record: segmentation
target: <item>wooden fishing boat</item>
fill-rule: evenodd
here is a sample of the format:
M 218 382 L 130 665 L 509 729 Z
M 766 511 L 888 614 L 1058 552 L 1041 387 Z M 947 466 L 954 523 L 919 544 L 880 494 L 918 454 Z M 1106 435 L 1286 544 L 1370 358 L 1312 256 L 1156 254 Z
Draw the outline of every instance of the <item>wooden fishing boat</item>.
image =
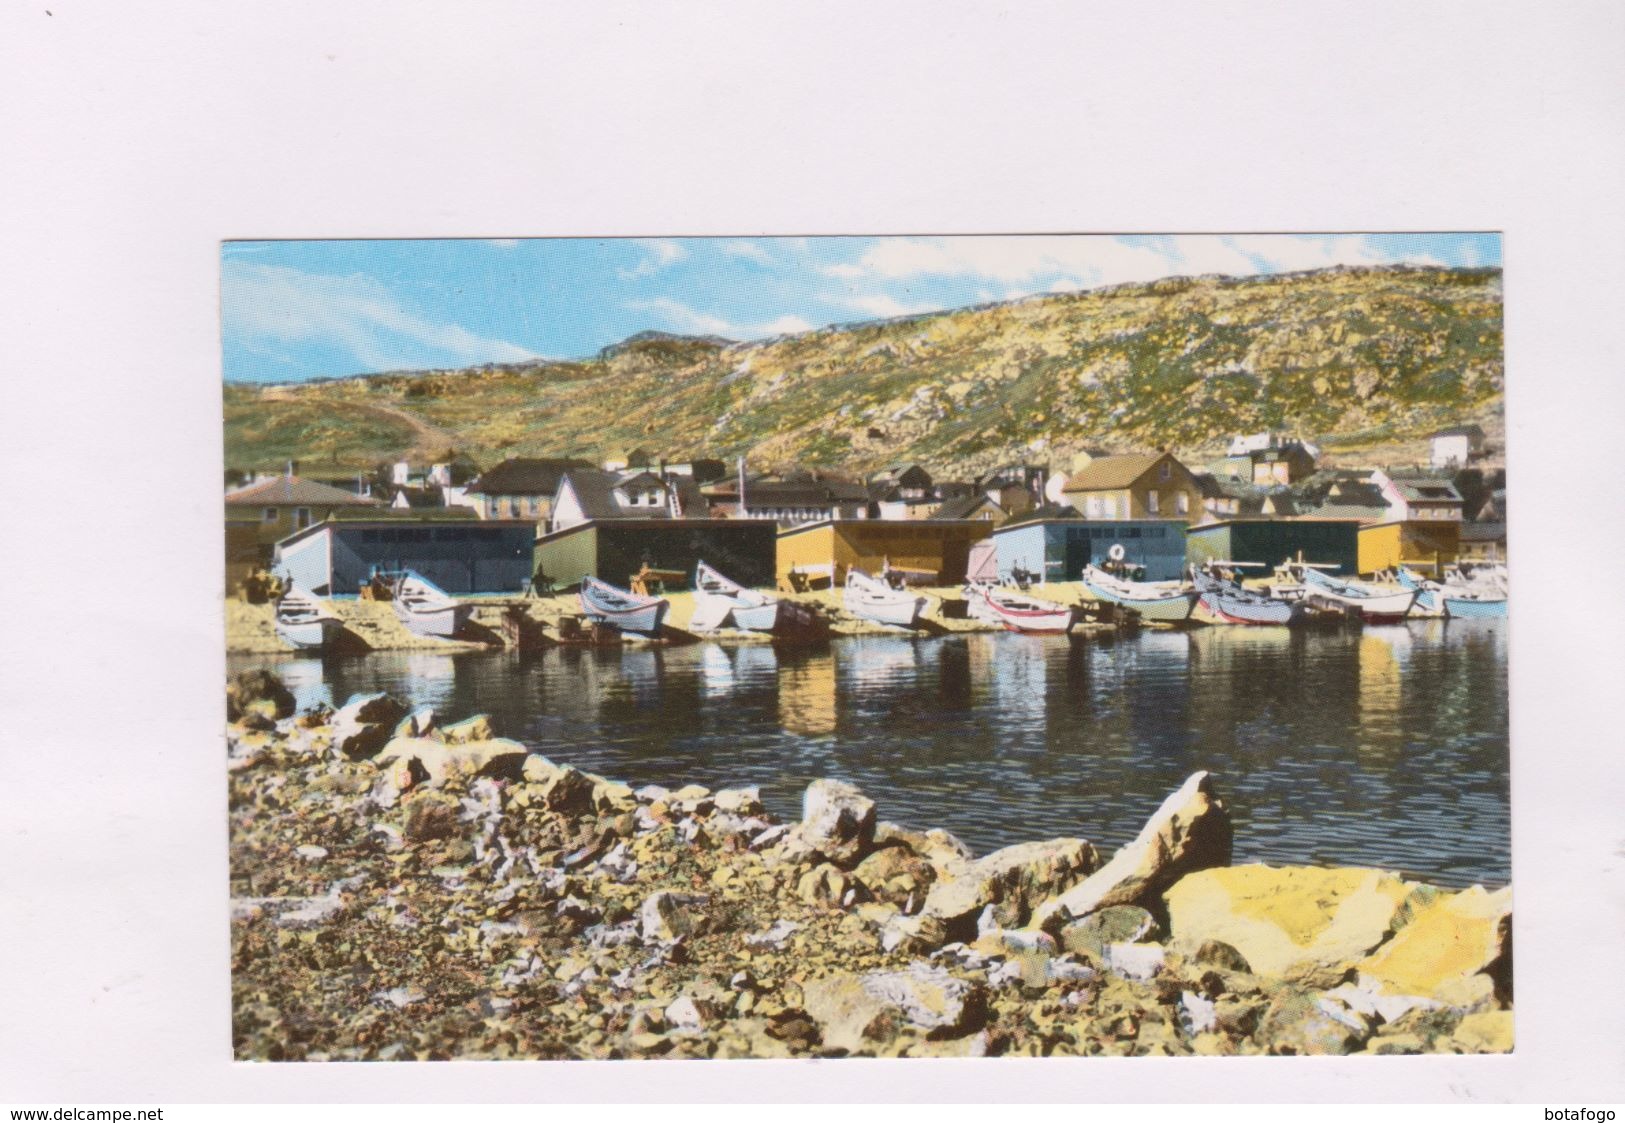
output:
M 1470 592 L 1458 592 L 1447 587 L 1440 596 L 1445 617 L 1451 619 L 1480 619 L 1503 618 L 1507 617 L 1507 598 L 1503 595 L 1498 596 L 1486 593 Z
M 1133 581 L 1118 577 L 1093 565 L 1086 565 L 1082 573 L 1082 584 L 1094 599 L 1132 609 L 1139 613 L 1142 620 L 1175 623 L 1188 621 L 1200 595 L 1193 589 L 1182 588 L 1178 583 L 1149 583 Z
M 843 607 L 849 613 L 857 617 L 879 623 L 908 628 L 916 628 L 929 602 L 925 597 L 894 588 L 885 582 L 854 568 L 848 571 L 843 596 Z
M 1283 625 L 1297 623 L 1304 619 L 1306 610 L 1302 602 L 1289 602 L 1245 588 L 1238 583 L 1221 577 L 1202 569 L 1193 569 L 1192 581 L 1204 607 L 1218 620 L 1225 623 L 1244 625 Z
M 588 617 L 612 623 L 622 631 L 649 636 L 658 636 L 670 602 L 663 598 L 638 594 L 615 586 L 591 576 L 584 576 L 581 581 L 578 595 L 583 611 Z
M 1410 613 L 1417 599 L 1418 590 L 1403 588 L 1393 590 L 1334 577 L 1313 566 L 1300 563 L 1288 563 L 1283 569 L 1299 578 L 1304 586 L 1306 599 L 1357 610 L 1366 623 L 1394 623 L 1403 621 Z
M 1001 620 L 988 601 L 988 593 L 997 586 L 988 581 L 972 581 L 963 586 L 962 593 L 966 603 L 966 614 L 969 618 L 990 624 L 1002 624 Z
M 744 630 L 783 635 L 789 635 L 817 629 L 817 616 L 806 606 L 741 586 L 704 562 L 699 560 L 695 569 L 695 609 L 688 628 L 695 631 L 708 631 L 730 626 Z
M 472 612 L 472 606 L 457 600 L 417 573 L 407 571 L 396 578 L 392 591 L 392 602 L 397 616 L 408 629 L 418 635 L 441 638 L 452 638 L 465 626 Z
M 275 627 L 279 636 L 290 645 L 301 650 L 318 651 L 328 649 L 344 631 L 344 625 L 327 601 L 291 583 L 286 593 L 278 600 L 275 610 Z
M 1071 631 L 1079 616 L 1076 608 L 997 588 L 987 588 L 982 595 L 994 619 L 1009 631 L 1037 635 L 1064 635 Z

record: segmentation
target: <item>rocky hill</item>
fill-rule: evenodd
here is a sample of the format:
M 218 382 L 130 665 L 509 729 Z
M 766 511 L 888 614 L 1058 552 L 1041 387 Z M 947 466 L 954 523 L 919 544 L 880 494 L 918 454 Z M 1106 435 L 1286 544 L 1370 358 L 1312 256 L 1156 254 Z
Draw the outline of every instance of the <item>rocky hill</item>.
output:
M 748 344 L 646 331 L 585 360 L 366 376 L 275 388 L 226 386 L 226 463 L 232 466 L 274 465 L 292 456 L 310 465 L 354 470 L 400 454 L 434 456 L 454 447 L 483 464 L 512 455 L 580 455 L 597 458 L 640 445 L 672 458 L 749 454 L 753 466 L 804 464 L 863 471 L 905 457 L 946 473 L 970 473 L 1013 457 L 1064 463 L 1080 448 L 1173 448 L 1196 459 L 1213 453 L 1231 432 L 1285 428 L 1347 454 L 1413 454 L 1434 427 L 1472 421 L 1499 435 L 1503 383 L 1501 271 L 1393 267 L 1337 269 L 1255 278 L 1176 278 L 825 329 Z

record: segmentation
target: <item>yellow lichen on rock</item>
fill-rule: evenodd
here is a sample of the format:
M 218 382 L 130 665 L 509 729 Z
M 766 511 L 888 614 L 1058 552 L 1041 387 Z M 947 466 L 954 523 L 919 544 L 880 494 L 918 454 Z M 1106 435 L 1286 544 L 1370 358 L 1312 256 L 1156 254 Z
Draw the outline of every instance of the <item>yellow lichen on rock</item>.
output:
M 1453 1005 L 1469 1005 L 1488 997 L 1494 986 L 1481 972 L 1503 953 L 1502 919 L 1511 913 L 1511 887 L 1491 893 L 1476 885 L 1462 892 L 1443 896 L 1418 910 L 1412 919 L 1388 942 L 1357 964 L 1363 984 L 1380 992 L 1428 997 Z
M 1204 870 L 1184 877 L 1165 896 L 1174 941 L 1219 940 L 1236 948 L 1256 973 L 1334 986 L 1350 964 L 1379 944 L 1389 931 L 1397 912 L 1416 887 L 1384 871 L 1356 868 L 1276 868 L 1260 864 Z

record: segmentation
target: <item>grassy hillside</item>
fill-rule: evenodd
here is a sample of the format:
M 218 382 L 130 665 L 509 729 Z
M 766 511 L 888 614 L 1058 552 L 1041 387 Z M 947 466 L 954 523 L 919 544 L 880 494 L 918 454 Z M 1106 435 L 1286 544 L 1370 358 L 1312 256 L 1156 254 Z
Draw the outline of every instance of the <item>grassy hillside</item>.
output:
M 797 463 L 864 470 L 904 457 L 947 472 L 973 472 L 1012 456 L 1065 462 L 1079 447 L 1173 448 L 1196 458 L 1213 452 L 1230 433 L 1280 427 L 1319 439 L 1334 450 L 1409 450 L 1440 425 L 1474 420 L 1499 433 L 1503 370 L 1500 272 L 1397 267 L 1331 270 L 1273 277 L 1173 279 L 821 330 L 752 344 L 644 333 L 587 360 L 359 377 L 269 390 L 231 386 L 226 393 L 226 463 L 235 466 L 271 465 L 287 457 L 356 469 L 401 452 L 425 456 L 454 446 L 484 464 L 512 455 L 606 455 L 639 444 L 671 457 L 750 455 L 753 466 Z

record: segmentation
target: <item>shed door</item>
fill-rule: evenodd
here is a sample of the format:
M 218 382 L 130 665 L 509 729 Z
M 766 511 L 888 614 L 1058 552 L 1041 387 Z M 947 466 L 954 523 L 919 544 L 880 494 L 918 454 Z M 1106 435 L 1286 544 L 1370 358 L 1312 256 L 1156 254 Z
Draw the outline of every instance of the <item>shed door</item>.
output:
M 1067 581 L 1079 580 L 1084 568 L 1091 560 L 1091 545 L 1089 540 L 1078 536 L 1068 536 L 1064 546 L 1064 568 L 1062 580 Z

